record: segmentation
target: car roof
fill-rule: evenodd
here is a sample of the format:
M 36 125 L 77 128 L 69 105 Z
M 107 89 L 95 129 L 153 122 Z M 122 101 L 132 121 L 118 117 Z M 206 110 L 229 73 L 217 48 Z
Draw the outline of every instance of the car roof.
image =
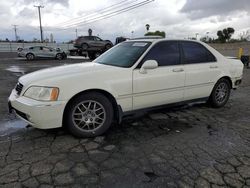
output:
M 131 39 L 126 41 L 126 42 L 131 41 L 146 42 L 150 42 L 154 43 L 152 42 L 168 41 L 190 41 L 199 43 L 203 43 L 200 41 L 188 39 L 174 39 L 158 38 L 139 38 L 137 39 Z

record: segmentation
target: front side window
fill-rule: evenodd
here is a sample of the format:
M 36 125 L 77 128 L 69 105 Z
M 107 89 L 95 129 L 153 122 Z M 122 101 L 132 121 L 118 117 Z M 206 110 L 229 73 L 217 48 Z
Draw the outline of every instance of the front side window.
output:
M 150 42 L 136 42 L 131 41 L 129 42 L 124 42 L 112 48 L 100 56 L 94 61 L 97 63 L 121 67 L 129 67 L 133 66 L 136 61 L 137 61 L 150 45 L 152 43 Z
M 200 44 L 196 42 L 182 41 L 181 44 L 183 49 L 184 57 L 184 63 L 189 64 L 202 63 L 211 62 L 215 62 L 216 60 L 216 59 L 212 53 L 210 51 Z
M 159 66 L 163 66 L 176 65 L 180 64 L 180 55 L 178 42 L 174 41 L 163 41 L 165 42 L 160 42 L 158 43 L 154 46 L 152 48 L 143 59 L 142 63 L 146 61 L 147 60 L 155 60 L 157 61 Z

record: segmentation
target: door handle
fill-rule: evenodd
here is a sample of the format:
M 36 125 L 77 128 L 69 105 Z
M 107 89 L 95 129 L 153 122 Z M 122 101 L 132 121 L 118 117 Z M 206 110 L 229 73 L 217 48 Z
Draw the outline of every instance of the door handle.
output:
M 215 65 L 211 65 L 210 67 L 211 69 L 213 68 L 217 68 L 219 67 Z
M 185 70 L 182 68 L 176 68 L 171 71 L 175 72 L 183 72 Z

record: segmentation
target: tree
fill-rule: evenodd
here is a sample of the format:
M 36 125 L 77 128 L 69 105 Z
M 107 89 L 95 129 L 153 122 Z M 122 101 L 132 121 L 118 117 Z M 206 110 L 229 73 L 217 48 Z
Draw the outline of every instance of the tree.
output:
M 164 38 L 165 38 L 166 34 L 164 31 L 158 31 L 158 30 L 154 32 L 148 32 L 143 36 L 160 36 Z
M 148 24 L 145 25 L 147 31 L 148 33 L 150 26 L 149 24 Z
M 217 31 L 218 40 L 223 43 L 227 42 L 231 38 L 232 34 L 234 34 L 235 31 L 234 28 L 229 27 L 227 28 L 226 28 L 222 30 Z

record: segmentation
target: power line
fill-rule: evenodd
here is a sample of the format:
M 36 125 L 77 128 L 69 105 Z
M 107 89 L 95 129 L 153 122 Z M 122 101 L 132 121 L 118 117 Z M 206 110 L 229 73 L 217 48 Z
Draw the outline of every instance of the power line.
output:
M 150 3 L 154 1 L 155 0 L 146 0 L 142 1 L 142 2 L 131 5 L 124 8 L 122 8 L 118 10 L 113 11 L 100 16 L 97 16 L 93 18 L 77 22 L 78 23 L 73 23 L 69 25 L 63 27 L 67 27 L 66 28 L 62 28 L 62 29 L 66 29 L 70 28 L 74 26 L 75 28 L 75 26 L 84 25 L 91 23 L 108 18 L 112 17 L 119 14 L 129 11 L 134 9 L 145 5 Z
M 14 29 L 13 27 L 15 34 L 15 40 L 17 41 L 18 40 L 17 31 L 17 26 L 19 25 L 13 25 Z
M 41 14 L 40 9 L 45 7 L 40 5 L 39 6 L 35 6 L 35 5 L 33 6 L 38 8 L 39 18 L 40 28 L 41 42 L 43 42 L 43 33 L 41 19 Z
M 104 13 L 107 11 L 111 11 L 108 9 L 112 9 L 117 8 L 121 6 L 125 6 L 123 4 L 127 2 L 128 1 L 130 1 L 130 2 L 127 3 L 131 3 L 131 1 L 131 0 L 124 0 L 120 2 L 106 7 L 95 11 L 95 12 L 99 12 L 97 13 L 92 13 L 86 16 L 83 16 L 82 18 L 82 16 L 68 20 L 69 21 L 62 22 L 58 24 L 54 25 L 57 26 L 66 25 L 79 20 L 86 19 L 93 16 Z M 139 1 L 137 0 L 133 0 L 132 2 Z
M 112 10 L 110 11 L 105 12 L 100 15 L 101 14 L 98 14 L 95 16 L 88 19 L 84 19 L 84 18 L 80 21 L 66 25 L 67 26 L 62 26 L 65 28 L 70 27 L 81 24 L 82 25 L 84 25 L 88 23 L 92 23 L 94 21 L 105 19 L 105 17 L 113 17 L 108 15 L 116 14 L 115 15 L 119 14 L 119 12 L 126 12 L 126 10 L 129 11 L 130 9 L 134 9 L 131 7 L 135 7 L 136 8 L 143 4 L 143 5 L 149 3 L 151 1 L 155 1 L 153 0 L 144 0 L 138 3 L 135 3 L 137 0 L 136 1 L 128 3 L 126 6 L 122 6 L 121 8 Z M 132 5 L 129 4 L 133 3 L 132 4 Z

